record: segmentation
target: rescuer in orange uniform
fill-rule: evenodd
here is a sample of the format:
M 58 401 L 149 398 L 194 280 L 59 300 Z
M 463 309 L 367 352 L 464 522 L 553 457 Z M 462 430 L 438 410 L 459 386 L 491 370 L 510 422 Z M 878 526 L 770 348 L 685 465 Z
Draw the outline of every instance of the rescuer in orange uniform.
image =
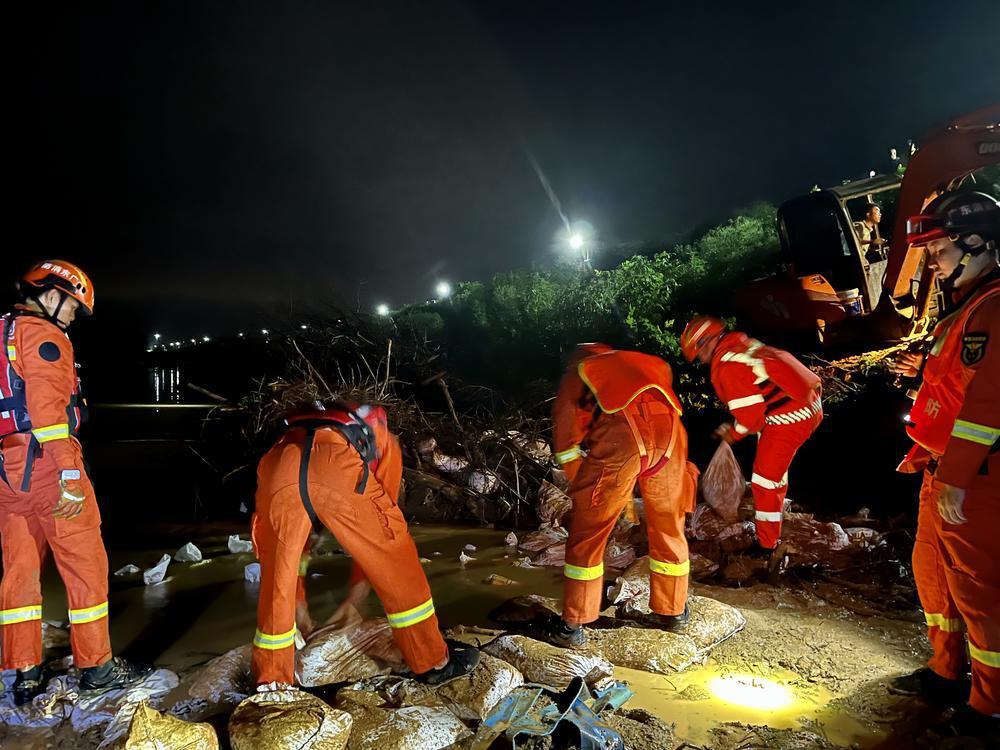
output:
M 915 444 L 899 468 L 905 472 L 924 471 L 912 565 L 934 653 L 927 667 L 893 681 L 892 690 L 955 703 L 964 701 L 967 682 L 966 639 L 971 660 L 972 682 L 969 703 L 953 718 L 953 727 L 963 735 L 992 733 L 1000 743 L 1000 563 L 997 554 L 1000 526 L 1000 271 L 997 258 L 1000 239 L 1000 204 L 987 194 L 944 193 L 908 222 L 908 243 L 925 247 L 927 264 L 936 274 L 950 303 L 933 333 L 933 345 L 927 357 L 912 353 L 901 354 L 895 370 L 903 375 L 921 375 L 921 383 L 909 416 L 907 431 Z
M 24 703 L 43 689 L 40 568 L 49 548 L 67 589 L 71 643 L 75 666 L 82 670 L 80 688 L 86 690 L 126 686 L 146 672 L 119 658 L 113 658 L 108 631 L 108 564 L 100 529 L 101 519 L 93 488 L 85 469 L 81 447 L 75 435 L 80 424 L 82 406 L 72 346 L 65 332 L 78 314 L 91 315 L 95 289 L 81 268 L 57 259 L 33 266 L 17 285 L 25 302 L 0 319 L 3 348 L 0 352 L 0 435 L 3 459 L 0 463 L 0 531 L 4 573 L 0 588 L 0 667 L 18 670 L 14 685 L 15 702 Z
M 442 639 L 429 586 L 397 499 L 402 475 L 402 459 L 398 442 L 387 428 L 384 409 L 366 406 L 355 409 L 335 403 L 329 409 L 316 405 L 296 411 L 287 421 L 287 429 L 260 461 L 252 537 L 261 568 L 257 629 L 253 642 L 252 666 L 256 684 L 293 684 L 297 604 L 300 617 L 304 613 L 300 568 L 311 531 L 321 525 L 329 529 L 354 560 L 348 601 L 358 605 L 373 586 L 384 607 L 396 642 L 410 670 L 427 684 L 438 685 L 472 671 L 479 662 L 479 651 Z
M 671 367 L 660 358 L 638 352 L 614 350 L 604 344 L 585 344 L 576 350 L 562 379 L 553 408 L 555 457 L 568 475 L 573 506 L 566 549 L 563 615 L 548 623 L 546 637 L 561 646 L 581 646 L 586 639 L 582 626 L 597 619 L 600 607 L 606 542 L 638 482 L 642 493 L 648 529 L 651 588 L 649 624 L 672 630 L 682 630 L 689 618 L 686 606 L 690 565 L 684 527 L 685 513 L 694 509 L 697 470 L 687 462 L 687 435 L 681 421 L 681 405 L 673 390 Z
M 693 319 L 683 331 L 680 342 L 683 354 L 689 362 L 697 358 L 711 367 L 711 381 L 718 396 L 733 415 L 734 422 L 721 425 L 715 433 L 720 439 L 733 443 L 751 434 L 759 435 L 751 482 L 755 508 L 755 525 L 760 554 L 772 553 L 780 540 L 783 506 L 788 484 L 788 470 L 796 453 L 822 421 L 821 380 L 787 352 L 763 344 L 739 332 L 728 332 L 720 319 L 699 316 Z

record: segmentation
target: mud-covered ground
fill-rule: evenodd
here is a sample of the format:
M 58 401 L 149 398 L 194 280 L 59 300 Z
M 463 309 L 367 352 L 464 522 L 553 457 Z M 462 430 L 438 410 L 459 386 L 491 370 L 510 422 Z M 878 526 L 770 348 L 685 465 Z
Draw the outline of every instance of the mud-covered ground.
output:
M 885 686 L 889 678 L 918 668 L 928 656 L 924 630 L 912 612 L 863 616 L 864 606 L 847 587 L 831 597 L 828 583 L 820 598 L 807 583 L 790 579 L 777 586 L 761 583 L 740 589 L 695 584 L 694 592 L 738 607 L 747 618 L 746 628 L 714 649 L 704 664 L 667 677 L 618 668 L 615 675 L 629 682 L 637 694 L 611 722 L 636 750 L 671 750 L 682 747 L 719 748 L 899 748 L 940 746 L 924 730 L 938 715 L 917 701 L 890 696 Z M 250 639 L 254 626 L 254 587 L 242 580 L 243 567 L 253 556 L 227 554 L 219 537 L 199 541 L 210 563 L 171 565 L 168 582 L 149 588 L 134 579 L 116 579 L 112 592 L 113 634 L 117 647 L 148 654 L 158 665 L 184 672 Z M 523 592 L 558 595 L 562 579 L 557 568 L 523 569 L 512 566 L 515 559 L 498 531 L 420 525 L 413 528 L 436 598 L 443 625 L 495 626 L 486 614 L 500 603 Z M 310 584 L 315 615 L 325 618 L 343 592 L 349 560 L 334 551 L 315 560 Z M 3 748 L 96 748 L 97 739 L 76 737 L 63 731 L 30 737 L 0 729 Z M 780 691 L 779 705 L 752 705 L 757 699 L 730 695 L 717 686 L 734 677 L 760 689 Z M 155 561 L 162 550 L 136 550 L 114 555 L 113 564 L 131 561 L 143 567 Z M 46 616 L 60 595 L 57 579 L 46 578 Z M 516 582 L 502 587 L 484 582 L 492 574 L 503 575 Z M 464 567 L 457 559 L 466 543 L 477 547 Z M 375 599 L 367 603 L 371 615 L 379 612 Z

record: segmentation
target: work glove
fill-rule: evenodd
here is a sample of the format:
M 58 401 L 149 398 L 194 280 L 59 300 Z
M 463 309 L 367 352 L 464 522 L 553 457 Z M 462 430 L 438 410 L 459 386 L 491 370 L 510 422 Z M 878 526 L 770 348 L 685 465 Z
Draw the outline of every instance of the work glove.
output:
M 916 377 L 919 373 L 924 359 L 924 354 L 917 352 L 900 351 L 895 357 L 889 361 L 889 370 L 898 376 L 910 378 Z
M 963 507 L 966 490 L 947 484 L 942 484 L 937 501 L 938 512 L 945 522 L 954 525 L 960 525 L 966 523 L 967 519 L 963 511 Z
M 77 469 L 71 470 L 62 470 L 59 483 L 61 495 L 52 512 L 53 517 L 63 519 L 72 519 L 79 515 L 83 510 L 86 497 L 86 490 L 81 471 Z

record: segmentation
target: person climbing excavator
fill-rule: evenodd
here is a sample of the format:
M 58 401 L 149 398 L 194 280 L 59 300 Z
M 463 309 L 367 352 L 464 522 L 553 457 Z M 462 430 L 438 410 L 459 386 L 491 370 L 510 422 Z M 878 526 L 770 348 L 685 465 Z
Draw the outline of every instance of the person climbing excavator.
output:
M 663 359 L 639 352 L 616 350 L 603 344 L 583 344 L 571 356 L 553 407 L 554 453 L 569 479 L 573 507 L 566 550 L 563 614 L 547 623 L 545 636 L 556 645 L 578 647 L 586 642 L 582 626 L 597 619 L 600 607 L 606 543 L 638 481 L 643 498 L 650 544 L 651 613 L 645 621 L 649 625 L 673 631 L 683 630 L 688 620 L 687 596 L 690 565 L 684 528 L 685 514 L 693 509 L 698 471 L 687 461 L 688 437 L 681 420 L 682 408 L 672 386 L 672 369 Z

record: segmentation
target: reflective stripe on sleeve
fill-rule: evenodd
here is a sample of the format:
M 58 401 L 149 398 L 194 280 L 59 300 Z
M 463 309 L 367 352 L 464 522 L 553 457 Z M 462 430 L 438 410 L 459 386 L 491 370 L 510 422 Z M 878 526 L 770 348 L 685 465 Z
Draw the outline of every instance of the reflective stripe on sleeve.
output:
M 97 605 L 86 608 L 68 610 L 69 621 L 71 625 L 76 624 L 80 624 L 92 622 L 108 616 L 108 602 L 106 601 Z
M 755 519 L 760 521 L 775 522 L 782 522 L 782 512 L 755 511 Z
M 928 627 L 936 627 L 945 632 L 965 632 L 965 627 L 964 621 L 960 618 L 946 618 L 943 614 L 937 613 L 929 613 L 925 612 L 925 620 Z
M 741 424 L 737 421 L 734 421 L 733 428 L 735 432 L 742 435 L 746 435 L 750 429 Z
M 776 482 L 763 477 L 756 473 L 752 473 L 751 483 L 769 489 L 779 489 L 785 486 L 786 481 Z
M 40 604 L 4 610 L 0 610 L 0 625 L 6 625 L 37 620 L 41 620 L 42 614 L 42 606 Z
M 583 453 L 579 445 L 577 445 L 555 454 L 556 461 L 561 465 L 565 465 L 582 457 Z
M 595 566 L 591 567 L 576 566 L 568 563 L 564 564 L 564 576 L 571 579 L 581 581 L 588 581 L 597 579 L 603 577 L 604 573 L 604 567 L 603 562 Z
M 651 572 L 668 576 L 684 576 L 689 574 L 690 570 L 690 559 L 683 562 L 675 563 L 660 561 L 650 557 L 649 560 L 649 565 Z
M 962 420 L 956 420 L 951 435 L 958 438 L 984 445 L 991 446 L 995 444 L 1000 435 L 1000 429 L 995 428 Z
M 296 629 L 294 626 L 291 630 L 281 634 L 272 634 L 264 633 L 257 628 L 253 642 L 253 646 L 267 650 L 279 650 L 293 646 L 295 642 Z
M 10 361 L 17 361 L 16 349 L 13 345 L 7 345 L 7 356 Z
M 32 433 L 39 443 L 43 443 L 54 440 L 61 439 L 68 439 L 70 435 L 68 423 L 62 423 L 33 429 Z
M 764 397 L 760 394 L 757 394 L 731 400 L 727 402 L 727 407 L 729 410 L 733 410 L 760 403 L 764 403 Z
M 1000 669 L 1000 652 L 987 650 L 978 648 L 969 643 L 969 649 L 971 658 L 976 661 L 987 666 Z
M 392 628 L 397 629 L 406 628 L 428 619 L 435 614 L 434 601 L 430 599 L 418 606 L 400 613 L 387 613 L 387 618 L 389 623 Z
M 302 555 L 300 559 L 298 570 L 298 576 L 301 577 L 306 576 L 308 572 L 308 567 L 311 559 L 310 555 Z

